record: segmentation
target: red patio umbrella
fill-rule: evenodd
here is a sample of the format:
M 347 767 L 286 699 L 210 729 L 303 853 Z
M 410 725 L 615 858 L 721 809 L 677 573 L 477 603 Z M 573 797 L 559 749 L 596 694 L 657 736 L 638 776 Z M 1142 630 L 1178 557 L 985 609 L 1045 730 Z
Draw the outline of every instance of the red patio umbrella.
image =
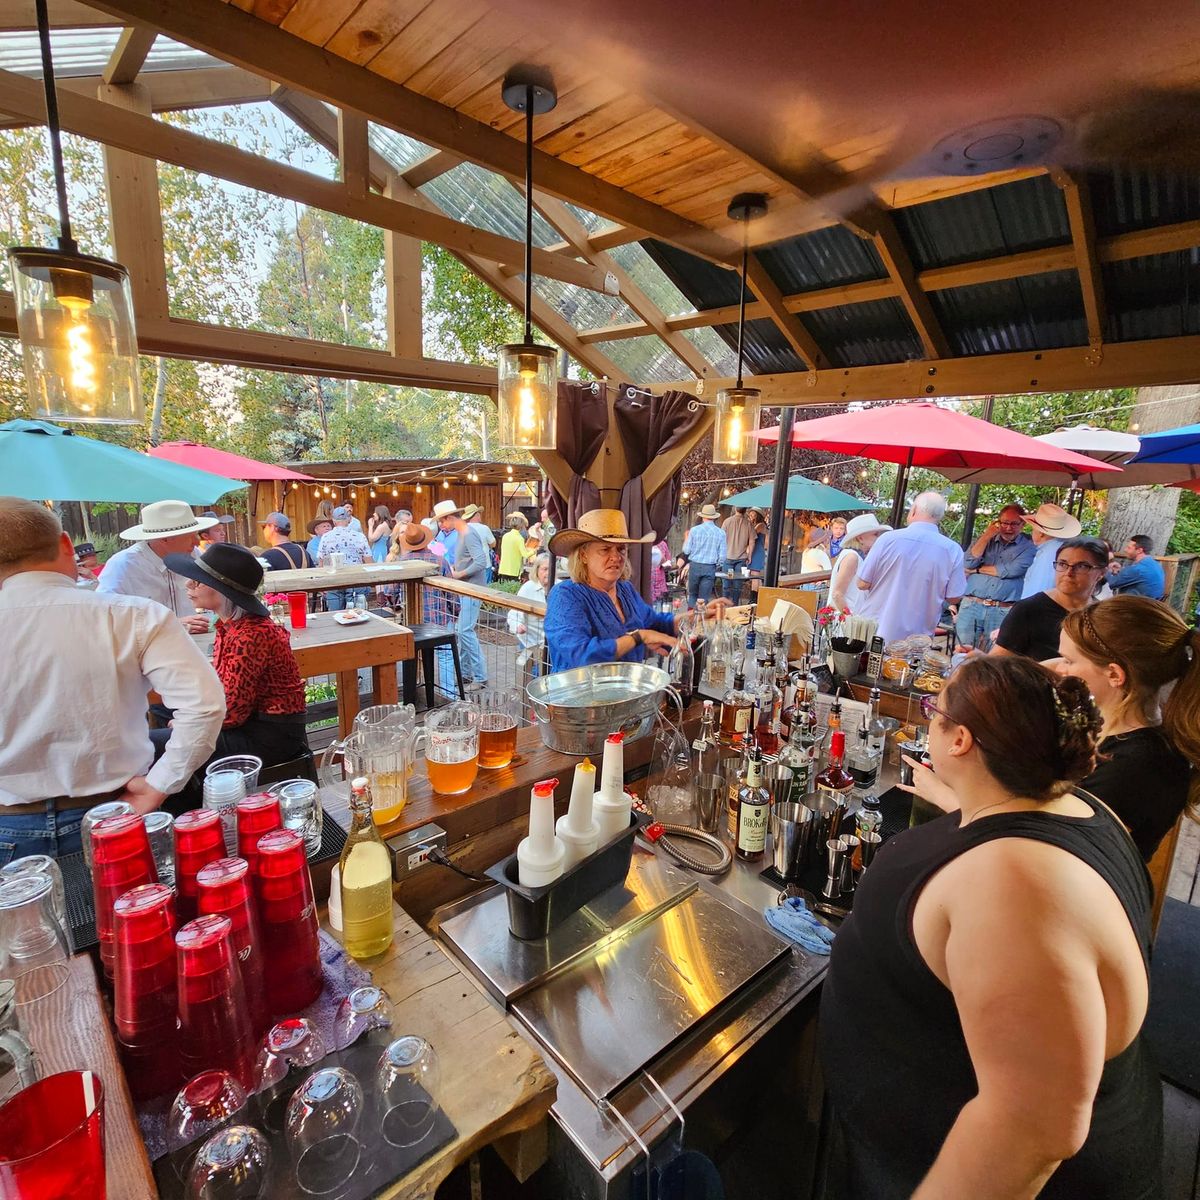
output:
M 1119 468 L 993 424 L 958 411 L 923 402 L 875 407 L 795 423 L 792 445 L 900 464 L 892 512 L 892 524 L 899 524 L 909 471 L 914 465 L 961 477 L 964 470 L 996 468 L 1061 472 L 1066 484 L 1075 474 L 1106 471 L 1119 472 Z M 758 437 L 765 442 L 779 442 L 779 426 L 759 431 Z
M 281 466 L 265 463 L 240 455 L 204 446 L 188 441 L 175 441 L 161 444 L 150 449 L 146 452 L 153 457 L 169 460 L 182 465 L 223 475 L 229 478 L 246 481 L 310 481 L 312 477 Z

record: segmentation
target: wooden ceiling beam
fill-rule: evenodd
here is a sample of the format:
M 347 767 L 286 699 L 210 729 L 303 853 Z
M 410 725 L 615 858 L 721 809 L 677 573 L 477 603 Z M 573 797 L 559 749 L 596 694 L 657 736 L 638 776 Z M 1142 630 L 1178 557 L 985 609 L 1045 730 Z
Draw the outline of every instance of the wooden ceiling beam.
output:
M 342 174 L 342 180 L 350 196 L 357 199 L 364 198 L 370 191 L 370 175 L 368 129 L 367 121 L 361 115 L 340 110 L 337 114 L 337 146 L 336 151 Z
M 437 151 L 425 159 L 417 163 L 403 174 L 404 181 L 416 189 L 451 170 L 462 162 L 461 156 L 446 151 Z
M 416 237 L 497 262 L 524 263 L 524 244 L 452 219 L 443 214 L 371 194 L 354 198 L 343 184 L 244 151 L 136 113 L 119 110 L 65 91 L 59 98 L 62 127 L 74 133 L 131 152 L 210 175 L 409 236 Z M 45 112 L 40 82 L 0 70 L 0 110 L 34 121 Z M 533 249 L 535 271 L 553 278 L 600 291 L 606 287 L 604 272 L 571 258 Z
M 766 305 L 770 318 L 782 333 L 792 348 L 805 362 L 811 370 L 819 370 L 829 365 L 828 357 L 812 335 L 797 316 L 787 310 L 782 292 L 756 253 L 750 253 L 747 263 L 747 276 L 750 286 L 758 300 Z
M 353 109 L 369 119 L 518 180 L 524 177 L 524 148 L 519 140 L 402 86 L 219 0 L 190 0 L 186 3 L 170 3 L 165 0 L 95 0 L 95 7 L 129 24 L 149 24 L 176 40 L 342 107 Z M 546 192 L 719 261 L 729 261 L 737 252 L 726 238 L 538 150 L 534 150 L 534 175 Z
M 131 26 L 124 29 L 102 72 L 103 82 L 111 85 L 132 84 L 136 79 L 157 37 L 157 31 L 141 26 Z
M 112 17 L 76 0 L 48 0 L 48 11 L 51 27 L 56 28 L 80 28 L 96 26 L 111 26 L 118 23 Z M 0 32 L 34 31 L 37 27 L 34 0 L 0 0 Z
M 949 352 L 948 344 L 928 297 L 921 287 L 907 249 L 891 216 L 881 210 L 878 215 L 878 228 L 872 240 L 889 276 L 897 286 L 899 297 L 920 339 L 927 359 L 945 358 Z
M 1051 177 L 1062 192 L 1067 211 L 1075 259 L 1075 265 L 1079 278 L 1090 344 L 1097 347 L 1103 344 L 1106 335 L 1107 313 L 1101 268 L 1097 250 L 1095 227 L 1090 191 L 1086 177 L 1063 168 L 1057 168 L 1051 171 Z
M 1200 334 L 1181 337 L 1105 344 L 1103 356 L 1096 356 L 1089 346 L 949 358 L 934 362 L 920 360 L 871 366 L 748 376 L 745 382 L 762 390 L 764 405 L 844 404 L 857 401 L 948 398 L 997 394 L 1020 394 L 1191 383 L 1200 377 Z M 650 384 L 654 391 L 694 388 L 691 380 Z M 732 380 L 706 381 L 705 388 L 732 386 Z
M 589 237 L 589 245 L 594 249 L 600 251 L 606 251 L 631 242 L 643 240 L 651 235 L 642 230 L 626 227 L 620 227 L 602 232 Z

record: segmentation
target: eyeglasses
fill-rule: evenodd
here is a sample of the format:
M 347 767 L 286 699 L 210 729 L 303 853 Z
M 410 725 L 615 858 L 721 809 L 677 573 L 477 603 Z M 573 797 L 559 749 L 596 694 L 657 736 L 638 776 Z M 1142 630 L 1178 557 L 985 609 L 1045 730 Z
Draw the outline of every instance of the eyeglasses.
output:
M 927 695 L 920 698 L 920 710 L 923 717 L 927 720 L 931 720 L 934 714 L 939 715 L 949 720 L 951 719 L 946 712 L 938 707 L 933 696 Z
M 1016 520 L 1014 521 L 1002 521 L 998 522 L 1000 528 L 1011 529 L 1021 529 L 1025 523 L 1023 520 Z
M 1054 569 L 1059 572 L 1063 572 L 1074 576 L 1103 570 L 1102 566 L 1083 562 L 1070 563 L 1063 560 L 1056 559 L 1053 564 Z

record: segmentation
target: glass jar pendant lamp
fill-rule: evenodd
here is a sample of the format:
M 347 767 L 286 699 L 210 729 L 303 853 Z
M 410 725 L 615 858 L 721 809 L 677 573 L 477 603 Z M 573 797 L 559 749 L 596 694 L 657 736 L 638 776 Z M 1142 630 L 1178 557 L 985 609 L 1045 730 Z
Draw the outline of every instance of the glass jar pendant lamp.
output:
M 80 253 L 71 232 L 49 32 L 47 0 L 35 0 L 60 229 L 56 248 L 12 247 L 7 252 L 12 272 L 17 327 L 31 402 L 36 415 L 58 421 L 115 424 L 141 424 L 143 413 L 138 374 L 138 352 L 128 271 L 118 263 Z
M 524 310 L 524 342 L 504 345 L 499 348 L 498 374 L 499 440 L 502 447 L 529 450 L 555 448 L 557 421 L 557 377 L 556 350 L 533 341 L 531 317 L 532 288 L 533 118 L 554 108 L 558 99 L 551 84 L 516 71 L 504 79 L 502 98 L 511 109 L 524 114 L 526 139 L 525 182 L 526 211 L 525 215 Z
M 766 211 L 766 196 L 756 193 L 742 193 L 734 197 L 728 208 L 729 218 L 743 222 L 744 230 L 740 284 L 736 386 L 720 389 L 717 394 L 713 432 L 713 464 L 738 465 L 757 461 L 759 445 L 755 435 L 759 427 L 761 390 L 743 386 L 743 355 L 748 255 L 748 224 L 751 219 L 764 215 Z

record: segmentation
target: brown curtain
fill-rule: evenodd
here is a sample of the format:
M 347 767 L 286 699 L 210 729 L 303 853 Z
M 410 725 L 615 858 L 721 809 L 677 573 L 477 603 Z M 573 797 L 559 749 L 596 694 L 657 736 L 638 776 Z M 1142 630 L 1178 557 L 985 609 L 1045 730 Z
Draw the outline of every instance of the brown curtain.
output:
M 557 406 L 557 449 L 574 473 L 570 495 L 563 497 L 551 483 L 547 505 L 552 520 L 557 528 L 573 527 L 579 515 L 599 506 L 599 493 L 594 484 L 583 478 L 603 446 L 608 430 L 607 385 L 564 380 L 558 383 Z

